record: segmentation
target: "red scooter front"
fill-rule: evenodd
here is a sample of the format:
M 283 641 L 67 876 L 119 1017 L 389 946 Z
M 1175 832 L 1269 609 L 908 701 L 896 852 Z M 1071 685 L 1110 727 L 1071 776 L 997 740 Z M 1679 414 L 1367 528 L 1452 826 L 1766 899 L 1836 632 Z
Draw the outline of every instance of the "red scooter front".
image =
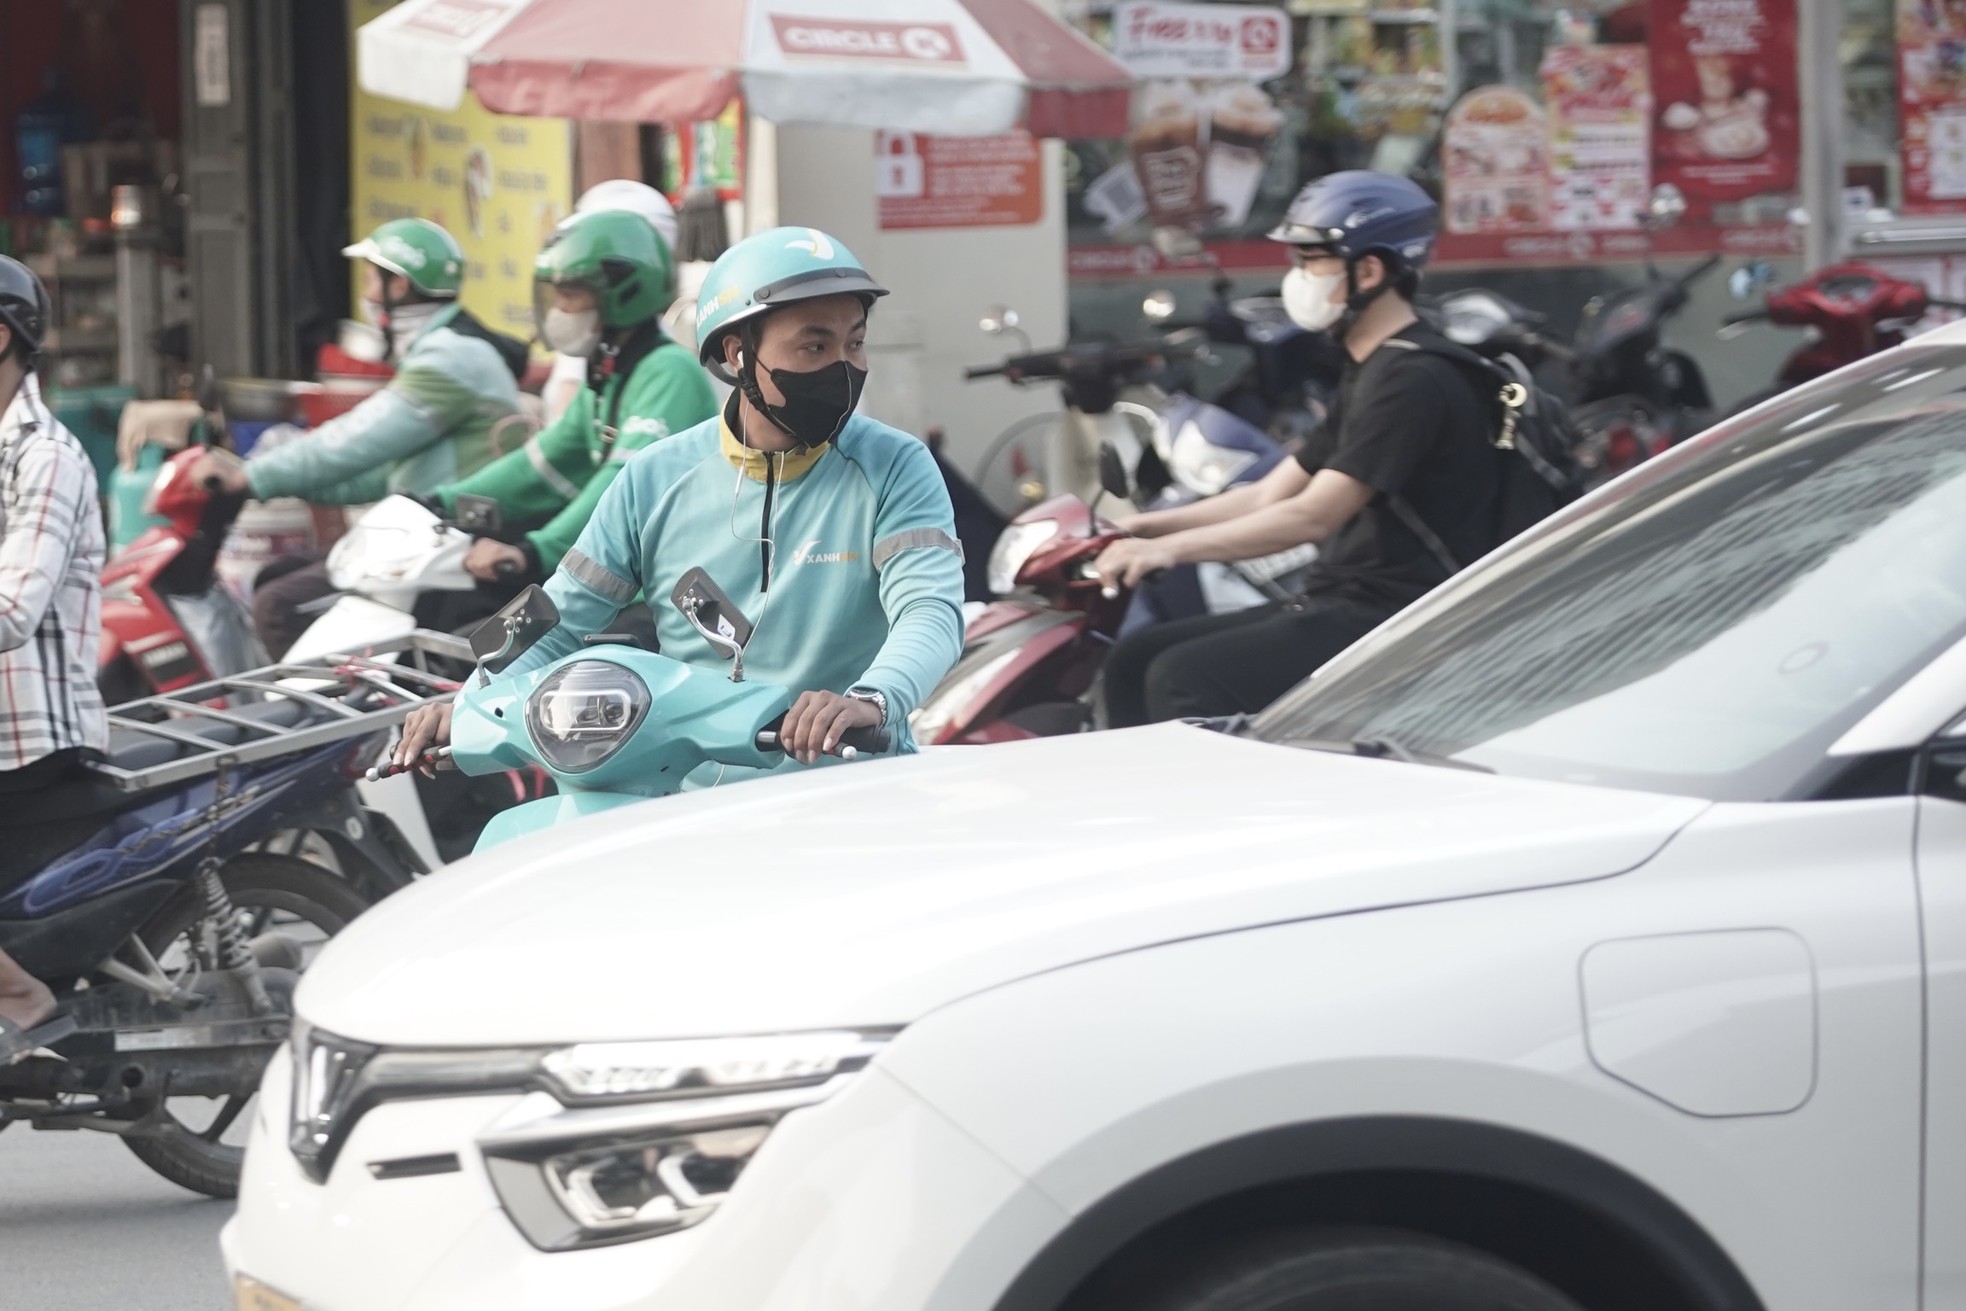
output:
M 1090 711 L 1085 699 L 1125 617 L 1130 592 L 1094 577 L 1090 567 L 1105 547 L 1124 536 L 1077 497 L 1065 495 L 1037 505 L 1017 517 L 999 542 L 999 551 L 1024 549 L 1018 543 L 1036 541 L 1014 573 L 1016 592 L 989 605 L 967 628 L 963 656 L 916 713 L 913 728 L 921 745 L 984 744 L 1072 733 L 1090 726 Z M 1032 531 L 1050 525 L 1047 537 Z
M 1932 296 L 1924 285 L 1896 277 L 1868 263 L 1851 262 L 1822 268 L 1802 282 L 1770 293 L 1763 307 L 1731 315 L 1724 321 L 1724 332 L 1757 322 L 1815 330 L 1815 337 L 1792 353 L 1779 371 L 1779 386 L 1752 398 L 1757 402 L 1904 342 L 1909 329 L 1935 309 L 1966 310 L 1966 303 Z

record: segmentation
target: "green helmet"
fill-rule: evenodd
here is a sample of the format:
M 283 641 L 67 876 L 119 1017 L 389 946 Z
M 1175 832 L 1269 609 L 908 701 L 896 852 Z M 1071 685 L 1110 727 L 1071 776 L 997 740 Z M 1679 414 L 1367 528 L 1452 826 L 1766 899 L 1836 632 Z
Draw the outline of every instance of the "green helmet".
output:
M 365 239 L 342 250 L 345 257 L 367 261 L 391 273 L 404 276 L 422 295 L 449 300 L 458 296 L 464 277 L 465 257 L 456 240 L 442 227 L 425 219 L 409 218 L 386 221 Z
M 586 288 L 594 293 L 602 325 L 609 329 L 627 328 L 659 318 L 673 296 L 674 279 L 672 258 L 668 246 L 645 217 L 623 210 L 595 210 L 571 216 L 556 227 L 535 259 L 535 307 L 542 325 L 555 288 Z
M 746 320 L 759 318 L 790 303 L 841 294 L 857 294 L 868 302 L 887 293 L 841 243 L 813 228 L 781 227 L 752 235 L 732 246 L 715 262 L 699 292 L 696 321 L 700 359 L 715 375 L 734 383 L 723 361 L 722 339 Z

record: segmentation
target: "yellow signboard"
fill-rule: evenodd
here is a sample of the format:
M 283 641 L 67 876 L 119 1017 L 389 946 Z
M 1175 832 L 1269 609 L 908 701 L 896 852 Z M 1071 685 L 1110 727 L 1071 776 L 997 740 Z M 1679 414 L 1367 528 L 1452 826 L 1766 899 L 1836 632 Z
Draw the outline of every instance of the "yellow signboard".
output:
M 486 111 L 470 93 L 459 110 L 445 113 L 367 94 L 351 70 L 352 235 L 357 240 L 390 218 L 423 217 L 447 228 L 459 242 L 468 260 L 462 303 L 487 326 L 527 339 L 534 333 L 531 272 L 533 259 L 548 233 L 571 210 L 572 132 L 566 120 L 504 116 Z M 398 0 L 349 0 L 350 23 L 356 28 L 389 10 Z

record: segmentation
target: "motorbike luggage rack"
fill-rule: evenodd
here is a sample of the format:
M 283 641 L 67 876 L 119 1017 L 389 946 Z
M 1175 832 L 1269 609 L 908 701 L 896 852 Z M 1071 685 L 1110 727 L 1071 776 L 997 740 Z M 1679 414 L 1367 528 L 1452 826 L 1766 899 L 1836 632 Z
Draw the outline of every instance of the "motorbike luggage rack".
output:
M 160 740 L 188 750 L 159 764 L 127 769 L 107 760 L 88 764 L 93 772 L 122 791 L 135 793 L 370 734 L 395 726 L 420 706 L 451 697 L 461 680 L 431 671 L 432 657 L 469 668 L 476 660 L 468 642 L 451 634 L 419 629 L 404 638 L 366 646 L 360 653 L 330 654 L 305 662 L 282 662 L 110 707 L 107 718 L 110 729 Z M 293 701 L 328 715 L 297 726 L 274 724 L 234 708 L 241 702 L 266 702 Z M 366 690 L 386 692 L 390 703 L 365 709 L 346 703 L 355 692 Z M 198 722 L 238 730 L 238 741 L 216 741 L 195 731 Z M 207 704 L 220 698 L 229 702 L 227 708 Z

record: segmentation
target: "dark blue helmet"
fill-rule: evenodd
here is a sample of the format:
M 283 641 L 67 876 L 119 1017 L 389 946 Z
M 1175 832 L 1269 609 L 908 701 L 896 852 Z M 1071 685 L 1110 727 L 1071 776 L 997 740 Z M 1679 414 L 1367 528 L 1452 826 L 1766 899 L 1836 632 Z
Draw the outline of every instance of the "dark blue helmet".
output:
M 8 327 L 15 344 L 9 344 L 9 354 L 16 350 L 30 362 L 42 349 L 51 316 L 51 306 L 47 291 L 37 276 L 22 263 L 0 254 L 0 323 Z
M 1332 173 L 1305 186 L 1295 198 L 1281 223 L 1269 235 L 1269 239 L 1293 245 L 1327 247 L 1350 263 L 1367 254 L 1392 255 L 1403 268 L 1422 270 L 1432 255 L 1438 231 L 1438 205 L 1419 186 L 1405 178 L 1363 169 Z

